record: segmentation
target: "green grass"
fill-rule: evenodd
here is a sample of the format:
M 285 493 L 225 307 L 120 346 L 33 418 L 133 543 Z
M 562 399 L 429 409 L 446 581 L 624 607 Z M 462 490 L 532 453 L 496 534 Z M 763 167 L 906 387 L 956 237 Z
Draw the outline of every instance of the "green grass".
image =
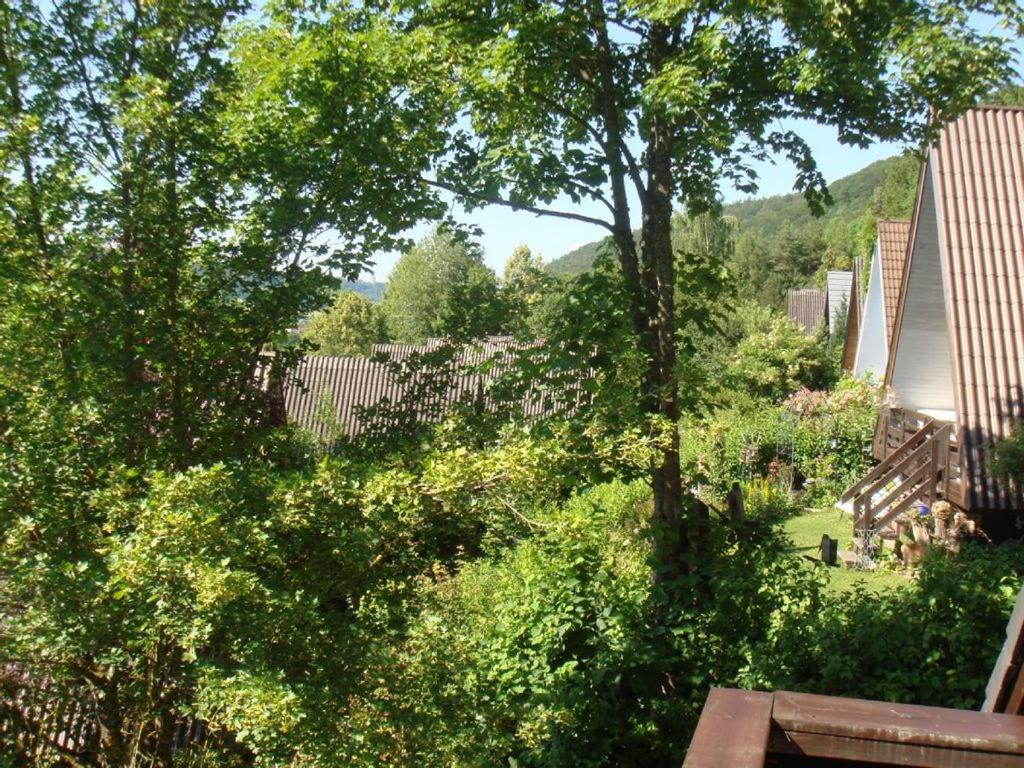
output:
M 794 544 L 793 551 L 797 554 L 819 559 L 818 549 L 823 533 L 838 540 L 840 550 L 851 549 L 852 525 L 850 515 L 842 515 L 835 507 L 821 510 L 809 510 L 788 520 L 784 527 Z M 837 593 L 857 588 L 865 588 L 881 592 L 907 584 L 907 578 L 885 567 L 872 572 L 825 567 L 829 575 L 829 588 Z

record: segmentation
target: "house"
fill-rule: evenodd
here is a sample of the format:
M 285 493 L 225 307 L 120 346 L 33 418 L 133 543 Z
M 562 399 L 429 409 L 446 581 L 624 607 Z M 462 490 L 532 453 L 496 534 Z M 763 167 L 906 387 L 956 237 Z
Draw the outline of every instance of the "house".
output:
M 787 294 L 787 317 L 809 334 L 816 334 L 821 324 L 827 323 L 828 333 L 834 333 L 847 315 L 853 283 L 853 271 L 828 271 L 826 281 L 826 292 L 808 288 L 790 289 Z
M 850 301 L 853 279 L 853 272 L 849 271 L 829 270 L 826 277 L 826 297 L 829 334 L 835 333 L 846 315 Z
M 825 321 L 826 313 L 826 297 L 823 292 L 815 289 L 789 289 L 787 296 L 787 317 L 809 334 L 814 334 Z
M 853 505 L 855 529 L 866 538 L 880 531 L 911 505 L 945 499 L 980 521 L 988 535 L 998 538 L 1024 533 L 1024 500 L 1020 488 L 998 485 L 988 471 L 994 445 L 1024 421 L 1024 108 L 983 107 L 973 109 L 943 128 L 934 144 L 928 148 L 920 176 L 884 377 L 887 402 L 880 415 L 873 451 L 880 464 L 845 493 L 842 501 Z
M 494 389 L 514 376 L 516 356 L 532 350 L 542 351 L 536 343 L 523 343 L 509 336 L 491 336 L 467 345 L 454 345 L 442 339 L 430 339 L 422 344 L 374 344 L 369 358 L 310 355 L 303 358 L 275 389 L 285 420 L 330 442 L 343 437 L 354 438 L 391 429 L 410 422 L 437 423 L 450 409 L 460 406 L 493 410 L 496 406 Z M 504 399 L 521 417 L 532 419 L 552 415 L 582 396 L 582 390 L 571 383 L 551 392 L 542 385 L 531 382 Z
M 860 334 L 862 309 L 860 297 L 861 272 L 860 259 L 856 260 L 854 266 L 850 295 L 847 304 L 847 312 L 845 334 L 841 358 L 841 367 L 843 371 L 851 372 L 854 368 L 857 345 Z
M 884 219 L 877 222 L 877 237 L 872 257 L 867 291 L 860 328 L 856 338 L 856 349 L 851 372 L 858 377 L 868 377 L 877 382 L 884 381 L 890 344 L 900 295 L 911 221 Z

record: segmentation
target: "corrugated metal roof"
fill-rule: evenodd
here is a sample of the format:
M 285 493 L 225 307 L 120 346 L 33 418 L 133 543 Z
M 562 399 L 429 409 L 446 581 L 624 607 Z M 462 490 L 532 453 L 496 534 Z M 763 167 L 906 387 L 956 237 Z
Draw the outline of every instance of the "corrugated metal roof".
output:
M 844 271 L 832 270 L 827 273 L 826 285 L 827 289 L 827 305 L 829 332 L 834 332 L 841 318 L 846 317 L 842 313 L 848 310 L 848 304 L 853 278 L 853 271 Z
M 374 429 L 383 429 L 407 416 L 426 422 L 437 421 L 452 406 L 461 402 L 478 402 L 486 409 L 494 406 L 490 393 L 491 386 L 514 366 L 516 354 L 537 346 L 515 341 L 514 337 L 491 337 L 453 350 L 441 340 L 431 339 L 420 345 L 374 344 L 370 358 L 351 358 L 327 356 L 306 356 L 281 385 L 287 419 L 329 441 L 344 436 L 355 437 Z M 516 406 L 525 417 L 538 417 L 558 411 L 560 400 L 532 385 Z
M 933 174 L 948 282 L 947 306 L 951 332 L 953 365 L 966 474 L 973 508 L 994 509 L 1023 508 L 1020 493 L 1008 493 L 993 482 L 987 468 L 993 444 L 1008 435 L 1024 418 L 1024 108 L 985 107 L 972 110 L 944 128 L 928 157 Z
M 905 220 L 882 219 L 878 221 L 877 225 L 881 274 L 887 343 L 891 344 L 896 315 L 903 281 L 903 270 L 907 254 L 911 221 Z
M 826 298 L 824 292 L 814 289 L 789 289 L 787 296 L 787 317 L 802 328 L 808 333 L 813 333 L 816 329 L 825 319 Z

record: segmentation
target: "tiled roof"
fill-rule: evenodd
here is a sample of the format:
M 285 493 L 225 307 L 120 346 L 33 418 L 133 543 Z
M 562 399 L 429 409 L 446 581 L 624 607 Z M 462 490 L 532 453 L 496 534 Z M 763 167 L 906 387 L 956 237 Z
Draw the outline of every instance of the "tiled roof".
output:
M 961 434 L 974 508 L 1022 508 L 1020 493 L 1010 494 L 992 482 L 988 467 L 992 445 L 1024 420 L 1024 108 L 985 107 L 972 110 L 944 128 L 928 156 L 935 182 L 941 240 L 945 243 L 952 350 Z
M 877 222 L 880 262 L 887 343 L 891 343 L 902 284 L 911 224 L 909 220 L 900 220 L 884 219 Z
M 818 325 L 824 321 L 826 300 L 824 292 L 814 289 L 789 289 L 787 296 L 787 317 L 800 326 L 808 333 L 814 332 Z

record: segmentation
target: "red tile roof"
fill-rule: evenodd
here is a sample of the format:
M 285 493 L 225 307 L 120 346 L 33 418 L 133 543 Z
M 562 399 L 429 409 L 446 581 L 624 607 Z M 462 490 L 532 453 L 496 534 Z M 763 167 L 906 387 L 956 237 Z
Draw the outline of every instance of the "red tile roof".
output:
M 1010 493 L 993 483 L 988 467 L 992 445 L 1024 420 L 1024 108 L 985 107 L 972 110 L 944 128 L 929 155 L 935 186 L 941 240 L 946 254 L 947 302 L 952 340 L 952 354 L 960 428 L 972 509 L 1022 509 L 1020 493 Z
M 910 220 L 900 220 L 884 219 L 877 222 L 881 280 L 885 318 L 887 343 L 891 344 L 896 315 L 903 281 L 903 274 L 910 232 Z

